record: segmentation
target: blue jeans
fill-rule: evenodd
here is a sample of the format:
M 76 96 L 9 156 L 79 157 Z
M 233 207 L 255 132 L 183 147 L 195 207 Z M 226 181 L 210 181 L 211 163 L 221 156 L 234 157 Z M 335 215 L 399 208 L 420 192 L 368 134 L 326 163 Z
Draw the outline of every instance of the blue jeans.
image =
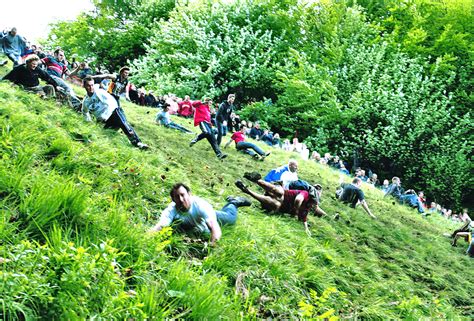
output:
M 417 195 L 411 194 L 405 194 L 400 197 L 400 202 L 404 204 L 407 204 L 412 207 L 418 209 L 419 213 L 424 213 L 424 209 L 422 204 L 419 200 Z
M 261 148 L 256 145 L 252 143 L 243 141 L 244 142 L 238 142 L 236 146 L 237 150 L 241 151 L 251 156 L 257 155 L 256 154 L 256 153 L 262 156 L 266 153 L 261 149 Z
M 172 122 L 171 122 L 166 125 L 165 126 L 169 128 L 175 129 L 186 133 L 191 133 L 193 132 L 180 125 L 176 123 Z
M 220 225 L 233 225 L 236 223 L 237 217 L 237 208 L 234 204 L 228 203 L 219 211 L 216 211 L 217 219 Z
M 14 64 L 14 66 L 16 66 L 20 64 L 20 58 L 22 58 L 18 55 L 16 55 L 12 53 L 5 53 L 5 54 L 9 60 L 10 59 Z
M 217 144 L 220 145 L 222 140 L 222 137 L 227 135 L 227 126 L 224 126 L 222 122 L 218 121 L 216 121 L 216 125 L 218 133 L 217 134 Z

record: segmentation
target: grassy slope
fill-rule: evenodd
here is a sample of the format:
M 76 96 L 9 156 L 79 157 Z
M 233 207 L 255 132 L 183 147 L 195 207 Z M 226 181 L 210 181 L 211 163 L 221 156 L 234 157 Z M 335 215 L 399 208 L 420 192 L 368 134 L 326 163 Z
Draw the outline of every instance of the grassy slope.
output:
M 0 316 L 13 319 L 23 316 L 34 318 L 80 319 L 99 316 L 107 319 L 133 317 L 142 319 L 148 316 L 165 317 L 250 319 L 266 317 L 285 318 L 302 316 L 337 315 L 344 318 L 440 318 L 473 317 L 472 295 L 474 291 L 472 261 L 463 254 L 463 248 L 452 248 L 442 234 L 455 226 L 438 217 L 423 219 L 416 212 L 383 199 L 378 191 L 367 189 L 366 194 L 371 208 L 380 220 L 370 220 L 361 209 L 354 210 L 337 203 L 332 196 L 338 181 L 338 174 L 327 168 L 310 162 L 300 162 L 300 177 L 324 185 L 323 208 L 329 213 L 341 212 L 341 220 L 310 218 L 313 235 L 307 238 L 301 223 L 292 218 L 265 215 L 256 204 L 241 211 L 237 226 L 224 228 L 222 240 L 217 247 L 211 249 L 168 231 L 156 236 L 147 235 L 146 231 L 169 201 L 168 190 L 175 182 L 182 181 L 190 185 L 194 193 L 207 199 L 217 208 L 223 205 L 225 196 L 239 193 L 232 183 L 247 170 L 267 171 L 286 162 L 290 155 L 276 150 L 264 163 L 255 162 L 231 149 L 225 162 L 217 161 L 207 142 L 200 142 L 191 149 L 187 147 L 191 136 L 156 126 L 153 121 L 156 110 L 124 104 L 127 116 L 143 140 L 153 148 L 145 153 L 131 147 L 125 135 L 86 123 L 78 115 L 64 107 L 12 88 L 8 84 L 0 83 L 0 119 L 2 126 L 0 145 L 0 250 L 3 299 Z

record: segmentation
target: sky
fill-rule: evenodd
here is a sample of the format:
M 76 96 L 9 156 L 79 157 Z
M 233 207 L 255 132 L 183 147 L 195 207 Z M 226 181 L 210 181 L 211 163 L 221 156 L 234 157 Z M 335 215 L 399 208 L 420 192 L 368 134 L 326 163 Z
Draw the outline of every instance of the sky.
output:
M 17 27 L 19 35 L 25 37 L 32 43 L 36 43 L 39 38 L 46 38 L 48 31 L 48 24 L 60 20 L 74 20 L 80 12 L 92 10 L 93 6 L 90 0 L 44 0 L 40 1 L 34 0 L 12 0 L 2 1 L 0 7 L 0 31 L 6 28 Z

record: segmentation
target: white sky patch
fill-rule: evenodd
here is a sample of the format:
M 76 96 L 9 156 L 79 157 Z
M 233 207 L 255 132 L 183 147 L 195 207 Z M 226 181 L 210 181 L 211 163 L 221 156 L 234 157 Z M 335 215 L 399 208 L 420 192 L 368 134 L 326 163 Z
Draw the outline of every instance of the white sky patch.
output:
M 54 22 L 61 20 L 75 20 L 78 15 L 84 11 L 91 11 L 94 7 L 90 0 L 44 0 L 40 1 L 34 0 L 12 0 L 4 1 L 2 0 L 0 6 L 0 30 L 7 28 L 16 27 L 18 30 L 18 34 L 24 37 L 32 43 L 36 43 L 39 39 L 46 38 L 49 31 L 48 24 Z

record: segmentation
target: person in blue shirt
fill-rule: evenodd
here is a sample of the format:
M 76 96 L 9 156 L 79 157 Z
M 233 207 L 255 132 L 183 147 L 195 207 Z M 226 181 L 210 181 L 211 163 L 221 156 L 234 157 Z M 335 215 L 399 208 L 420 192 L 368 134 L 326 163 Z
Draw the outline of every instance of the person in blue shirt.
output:
M 164 126 L 168 128 L 175 129 L 185 133 L 188 133 L 193 134 L 193 132 L 178 124 L 173 122 L 170 117 L 169 110 L 169 105 L 165 103 L 162 108 L 162 111 L 159 112 L 156 117 L 156 123 L 157 123 Z

